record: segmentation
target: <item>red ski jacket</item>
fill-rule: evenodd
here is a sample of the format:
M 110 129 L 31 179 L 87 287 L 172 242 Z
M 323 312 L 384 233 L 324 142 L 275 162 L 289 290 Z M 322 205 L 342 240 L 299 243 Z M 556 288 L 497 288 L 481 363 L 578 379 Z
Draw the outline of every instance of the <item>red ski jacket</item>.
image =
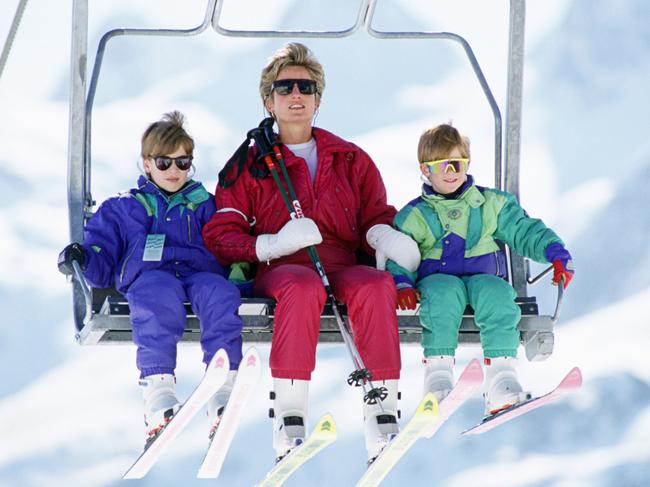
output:
M 315 220 L 324 240 L 316 248 L 325 268 L 352 265 L 356 262 L 355 252 L 360 249 L 373 256 L 375 251 L 367 245 L 365 236 L 368 228 L 381 223 L 391 225 L 397 209 L 387 204 L 386 191 L 380 173 L 371 158 L 360 148 L 322 129 L 312 128 L 317 145 L 318 163 L 313 185 L 306 162 L 281 144 L 281 150 L 288 173 L 305 216 Z M 259 180 L 248 171 L 257 154 L 257 147 L 249 148 L 246 166 L 234 184 L 227 188 L 217 187 L 215 194 L 217 211 L 203 229 L 203 238 L 206 246 L 223 264 L 257 261 L 255 245 L 257 235 L 277 233 L 291 218 L 272 175 Z M 303 249 L 292 255 L 270 261 L 271 266 L 290 263 L 310 264 L 308 253 Z M 268 265 L 260 265 L 257 272 L 264 272 Z

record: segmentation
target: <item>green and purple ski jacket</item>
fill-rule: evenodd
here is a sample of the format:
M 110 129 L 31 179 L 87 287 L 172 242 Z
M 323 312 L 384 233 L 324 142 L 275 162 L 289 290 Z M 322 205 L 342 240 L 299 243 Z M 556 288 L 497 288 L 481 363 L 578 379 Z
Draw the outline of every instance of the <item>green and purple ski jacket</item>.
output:
M 505 243 L 518 254 L 538 262 L 548 262 L 544 251 L 552 242 L 564 246 L 562 240 L 539 219 L 529 217 L 511 193 L 474 185 L 472 176 L 468 175 L 468 179 L 456 194 L 456 198 L 447 198 L 434 192 L 430 185 L 424 184 L 421 196 L 408 203 L 394 218 L 394 227 L 413 238 L 419 246 L 422 259 L 416 272 L 412 273 L 389 260 L 388 267 L 399 288 L 414 287 L 417 282 L 430 275 L 438 273 L 459 276 L 486 274 L 507 277 L 506 258 L 497 241 Z

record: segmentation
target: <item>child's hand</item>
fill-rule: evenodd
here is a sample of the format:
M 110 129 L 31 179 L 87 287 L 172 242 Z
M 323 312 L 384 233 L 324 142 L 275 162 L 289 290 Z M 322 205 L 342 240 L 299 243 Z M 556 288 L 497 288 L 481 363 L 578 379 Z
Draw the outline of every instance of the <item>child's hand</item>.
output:
M 574 274 L 571 255 L 560 243 L 552 243 L 545 248 L 545 255 L 547 260 L 552 263 L 554 273 L 552 281 L 553 285 L 558 285 L 563 278 L 563 288 L 566 289 Z
M 85 251 L 83 247 L 78 243 L 72 243 L 65 247 L 58 257 L 58 270 L 65 275 L 72 275 L 74 271 L 72 263 L 77 260 L 83 271 L 86 258 Z
M 574 270 L 570 259 L 566 260 L 562 259 L 557 259 L 553 261 L 553 269 L 554 273 L 552 281 L 554 285 L 558 285 L 563 278 L 563 289 L 566 289 L 574 274 Z
M 398 290 L 397 295 L 397 308 L 401 310 L 415 310 L 418 302 L 420 298 L 420 293 L 415 289 L 411 287 L 407 287 Z

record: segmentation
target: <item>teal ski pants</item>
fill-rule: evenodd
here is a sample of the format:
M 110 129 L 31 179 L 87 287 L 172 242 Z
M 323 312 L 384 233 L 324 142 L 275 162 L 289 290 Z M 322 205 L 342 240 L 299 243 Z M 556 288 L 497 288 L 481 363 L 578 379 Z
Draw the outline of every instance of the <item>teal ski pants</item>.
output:
M 515 290 L 507 281 L 497 276 L 482 274 L 460 277 L 443 274 L 431 274 L 417 283 L 417 287 L 421 294 L 420 317 L 422 328 L 422 344 L 425 357 L 442 355 L 453 356 L 458 344 L 458 335 L 463 313 L 468 303 L 474 310 L 476 323 L 480 331 L 480 338 L 485 357 L 516 356 L 519 343 L 519 334 L 517 327 L 521 314 L 520 308 L 514 301 L 516 294 Z

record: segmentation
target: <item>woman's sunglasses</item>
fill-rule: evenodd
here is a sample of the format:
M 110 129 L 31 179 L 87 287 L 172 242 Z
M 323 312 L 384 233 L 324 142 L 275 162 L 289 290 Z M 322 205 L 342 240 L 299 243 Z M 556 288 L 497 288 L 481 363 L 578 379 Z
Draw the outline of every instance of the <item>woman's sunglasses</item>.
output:
M 470 159 L 466 158 L 459 158 L 455 159 L 443 159 L 431 161 L 422 162 L 431 168 L 431 172 L 435 174 L 453 172 L 457 173 L 462 171 L 465 172 L 467 171 Z
M 316 93 L 317 86 L 316 81 L 309 79 L 284 79 L 282 80 L 277 80 L 272 83 L 272 89 L 279 95 L 285 96 L 290 94 L 293 90 L 294 85 L 297 85 L 301 94 L 306 95 L 312 95 Z
M 166 171 L 171 167 L 172 163 L 175 163 L 178 169 L 184 171 L 189 170 L 192 165 L 193 157 L 192 155 L 187 155 L 174 158 L 164 156 L 160 156 L 152 157 L 158 170 L 162 171 Z

